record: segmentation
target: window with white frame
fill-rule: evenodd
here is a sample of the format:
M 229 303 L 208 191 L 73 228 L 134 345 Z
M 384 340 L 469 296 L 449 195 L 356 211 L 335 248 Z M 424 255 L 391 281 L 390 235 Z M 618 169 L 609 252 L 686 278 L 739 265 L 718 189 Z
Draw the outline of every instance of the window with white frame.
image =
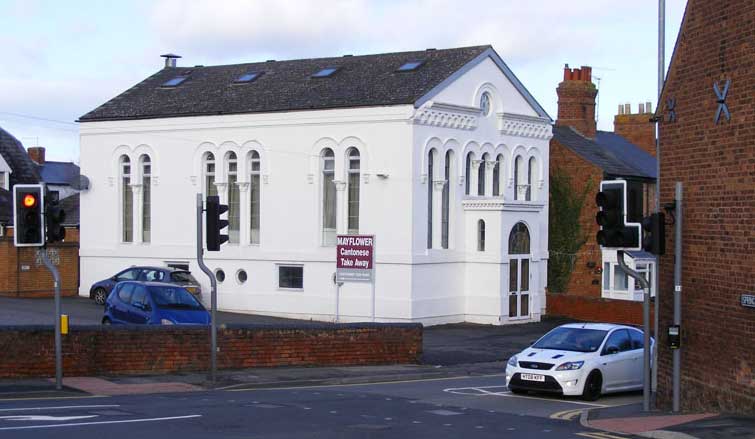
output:
M 205 196 L 218 196 L 217 189 L 215 184 L 216 168 L 215 155 L 211 152 L 206 152 L 203 157 L 204 190 Z
M 630 277 L 626 273 L 612 257 L 611 260 L 604 260 L 603 267 L 602 292 L 602 297 L 607 298 L 639 301 L 643 300 L 643 291 L 639 283 Z M 651 296 L 655 296 L 655 289 L 653 272 L 655 264 L 651 261 L 643 260 L 633 261 L 628 262 L 629 267 L 642 274 L 649 283 L 651 287 Z
M 533 191 L 534 184 L 537 178 L 537 174 L 536 161 L 535 157 L 531 157 L 528 162 L 527 187 L 525 196 L 525 200 L 528 201 L 534 200 Z
M 348 223 L 347 228 L 349 234 L 359 234 L 360 180 L 360 153 L 356 148 L 352 148 L 348 154 L 348 199 L 347 203 L 348 207 Z
M 480 108 L 482 112 L 483 116 L 487 117 L 490 113 L 491 109 L 491 98 L 490 93 L 486 92 L 485 92 L 481 95 L 480 102 Z
M 480 219 L 478 220 L 477 235 L 477 251 L 485 251 L 485 224 L 484 220 Z
M 238 159 L 234 152 L 227 153 L 227 174 L 228 214 L 228 222 L 229 238 L 228 242 L 231 244 L 238 244 L 240 239 L 240 192 L 238 184 Z
M 278 287 L 281 289 L 292 289 L 299 290 L 303 289 L 303 266 L 299 265 L 278 265 Z
M 122 232 L 121 236 L 122 242 L 133 242 L 133 192 L 131 184 L 131 163 L 128 156 L 124 155 L 120 159 L 120 185 L 122 205 L 121 204 L 122 218 Z
M 453 166 L 453 150 L 448 150 L 445 155 L 444 168 L 444 178 L 445 182 L 442 193 L 441 229 L 441 246 L 444 250 L 449 248 L 450 216 L 450 195 L 451 178 Z
M 151 241 L 151 174 L 152 166 L 150 157 L 147 155 L 142 155 L 140 158 L 140 164 L 142 175 L 142 242 L 147 243 Z
M 465 194 L 470 196 L 470 186 L 472 167 L 473 153 L 469 152 L 466 156 L 465 163 Z
M 479 196 L 485 196 L 486 194 L 485 188 L 486 184 L 486 163 L 489 159 L 488 153 L 482 154 L 482 157 L 478 169 L 478 186 L 477 191 Z
M 260 156 L 257 151 L 251 151 L 249 167 L 250 171 L 250 185 L 249 189 L 250 195 L 250 243 L 256 245 L 260 243 L 260 179 L 261 165 Z
M 427 200 L 427 248 L 431 250 L 432 246 L 433 236 L 432 232 L 433 218 L 433 189 L 434 169 L 434 165 L 436 153 L 435 149 L 431 149 L 428 154 L 427 161 L 427 193 L 428 191 Z
M 514 194 L 515 200 L 525 200 L 528 192 L 529 192 L 529 187 L 527 181 L 528 176 L 524 168 L 524 160 L 522 156 L 518 154 L 514 161 L 514 170 L 515 192 Z
M 336 188 L 334 180 L 335 174 L 335 158 L 332 149 L 326 148 L 321 153 L 322 191 L 322 245 L 329 246 L 335 245 L 336 241 Z
M 493 170 L 493 183 L 492 196 L 501 196 L 501 177 L 502 179 L 501 171 L 504 165 L 504 159 L 503 154 L 499 154 L 496 158 Z

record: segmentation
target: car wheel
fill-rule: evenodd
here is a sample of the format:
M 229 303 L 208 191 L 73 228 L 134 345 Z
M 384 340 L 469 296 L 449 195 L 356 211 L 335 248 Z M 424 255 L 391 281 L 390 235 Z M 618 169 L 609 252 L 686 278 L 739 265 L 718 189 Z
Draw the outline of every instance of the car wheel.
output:
M 588 375 L 582 395 L 582 399 L 589 401 L 594 401 L 600 398 L 602 389 L 602 376 L 600 372 L 595 370 Z
M 107 292 L 102 288 L 98 288 L 94 291 L 93 296 L 93 298 L 96 304 L 100 305 L 104 305 L 106 301 L 107 297 Z
M 106 326 L 108 326 L 112 325 L 112 323 L 110 319 L 106 317 L 106 318 L 103 319 L 102 324 Z

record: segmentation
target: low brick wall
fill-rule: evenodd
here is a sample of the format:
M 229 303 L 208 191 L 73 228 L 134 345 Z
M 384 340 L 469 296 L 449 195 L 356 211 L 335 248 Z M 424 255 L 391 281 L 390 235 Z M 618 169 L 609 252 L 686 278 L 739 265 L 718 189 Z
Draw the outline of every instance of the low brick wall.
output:
M 333 366 L 417 363 L 422 351 L 422 324 L 365 324 L 319 325 L 291 325 L 293 326 L 228 325 L 218 329 L 218 369 L 287 366 Z M 209 368 L 209 330 L 205 327 L 199 328 L 160 326 L 125 327 L 84 326 L 71 328 L 71 333 L 63 337 L 63 367 L 65 376 L 131 375 L 205 371 Z M 19 326 L 0 328 L 0 378 L 43 377 L 54 376 L 54 329 L 49 326 Z
M 583 321 L 596 322 L 619 323 L 635 325 L 642 325 L 643 321 L 642 311 L 643 303 L 625 300 L 609 299 L 579 296 L 556 293 L 549 293 L 546 300 L 547 306 L 546 314 L 556 316 L 568 317 Z M 653 304 L 651 304 L 651 322 L 653 314 Z

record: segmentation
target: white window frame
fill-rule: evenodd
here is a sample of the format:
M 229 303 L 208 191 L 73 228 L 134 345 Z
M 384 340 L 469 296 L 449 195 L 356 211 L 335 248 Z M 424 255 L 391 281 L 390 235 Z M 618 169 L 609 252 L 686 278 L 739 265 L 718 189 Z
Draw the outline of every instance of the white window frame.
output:
M 217 188 L 215 185 L 217 181 L 217 160 L 213 152 L 208 151 L 203 154 L 202 161 L 202 186 L 205 197 L 212 195 L 218 195 Z M 212 177 L 212 188 L 208 181 L 209 177 Z M 212 164 L 212 170 L 209 169 Z
M 141 173 L 141 180 L 142 186 L 141 199 L 142 219 L 141 223 L 142 231 L 142 243 L 151 243 L 152 227 L 152 164 L 151 157 L 147 154 L 142 154 L 139 159 L 139 165 Z M 149 224 L 149 231 L 147 228 L 147 224 Z
M 231 151 L 226 154 L 226 170 L 227 198 L 226 203 L 229 207 L 227 215 L 229 224 L 228 225 L 229 245 L 239 245 L 241 232 L 241 204 L 239 183 L 239 163 L 237 154 Z M 235 192 L 237 203 L 233 210 L 231 200 Z M 235 170 L 232 170 L 231 165 L 235 165 Z M 235 229 L 233 228 L 234 224 L 235 219 Z
M 287 264 L 275 264 L 276 270 L 276 289 L 282 291 L 304 291 L 305 280 L 304 277 L 304 264 L 291 264 L 285 263 Z M 302 288 L 298 288 L 280 287 L 280 268 L 301 268 L 302 272 Z
M 261 239 L 261 229 L 262 207 L 261 198 L 262 194 L 261 181 L 261 158 L 258 151 L 252 150 L 249 156 L 249 205 L 249 241 L 250 245 L 260 245 Z M 256 200 L 257 208 L 257 221 L 256 238 L 255 235 L 254 223 L 252 220 L 253 211 L 252 206 L 255 190 L 257 191 L 257 196 Z
M 119 193 L 120 215 L 120 228 L 119 233 L 120 237 L 119 241 L 124 244 L 130 244 L 134 242 L 135 235 L 134 220 L 134 196 L 132 187 L 134 175 L 134 170 L 133 165 L 129 156 L 124 154 L 119 157 Z M 126 203 L 127 198 L 130 198 L 130 220 L 128 220 L 126 214 L 127 210 Z M 130 239 L 126 239 L 128 231 L 130 229 Z M 127 166 L 128 168 L 128 173 L 125 172 Z
M 327 200 L 325 184 L 326 174 L 332 178 L 333 185 L 335 186 L 335 154 L 332 148 L 323 148 L 320 153 L 320 175 L 321 179 L 320 190 L 321 204 L 320 202 L 321 211 L 320 219 L 321 245 L 325 247 L 332 247 L 336 245 L 337 230 L 338 222 L 338 214 L 337 191 L 333 187 L 333 197 L 332 201 L 333 205 L 332 211 L 335 216 L 335 222 L 332 228 L 325 228 L 325 216 L 328 209 L 326 205 Z M 332 164 L 331 169 L 326 169 L 326 163 Z M 331 154 L 326 156 L 327 153 Z
M 347 153 L 347 193 L 347 234 L 358 234 L 359 232 L 361 218 L 360 215 L 361 205 L 360 201 L 361 195 L 361 156 L 360 151 L 356 148 L 350 148 Z M 352 220 L 351 209 L 354 202 L 356 205 L 356 228 L 352 228 Z M 352 191 L 354 184 L 356 187 L 356 200 L 352 200 Z M 356 162 L 357 166 L 355 169 L 352 169 L 352 162 Z
M 616 288 L 616 277 L 617 273 L 620 269 L 616 256 L 616 252 L 604 250 L 603 255 L 601 281 L 601 298 L 624 300 L 635 301 L 639 302 L 644 300 L 644 293 L 639 283 L 627 275 L 627 286 L 626 290 Z M 650 283 L 650 291 L 651 297 L 655 297 L 656 287 L 653 272 L 655 268 L 655 262 L 651 259 L 635 259 L 627 257 L 625 260 L 630 269 L 643 273 L 647 273 Z M 606 278 L 610 281 L 607 287 L 605 283 Z

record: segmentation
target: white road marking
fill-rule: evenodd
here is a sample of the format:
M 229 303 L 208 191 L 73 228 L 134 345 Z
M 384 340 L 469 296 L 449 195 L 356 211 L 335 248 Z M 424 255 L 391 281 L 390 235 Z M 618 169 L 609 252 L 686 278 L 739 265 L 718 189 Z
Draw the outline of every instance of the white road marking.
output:
M 13 416 L 4 416 L 0 417 L 0 420 L 17 421 L 64 421 L 84 419 L 88 419 L 97 417 L 98 415 L 70 416 L 58 416 L 36 415 L 15 415 Z
M 437 378 L 410 380 L 405 380 L 389 381 L 369 383 L 341 384 L 328 384 L 304 386 L 272 387 L 262 388 L 237 389 L 228 387 L 217 389 L 232 392 L 265 391 L 300 389 L 330 388 L 345 387 L 369 386 L 378 385 L 385 385 L 409 383 L 422 382 L 441 381 L 467 379 L 476 379 L 490 377 L 501 377 L 505 374 L 495 374 L 491 375 L 467 376 L 460 376 Z M 313 392 L 314 395 L 319 395 L 319 392 Z
M 492 391 L 486 389 L 506 389 L 506 386 L 482 386 L 478 387 L 447 388 L 443 390 L 444 392 L 466 396 L 495 396 L 530 399 L 554 402 L 555 403 L 563 403 L 601 407 L 611 407 L 608 405 L 571 400 L 565 399 L 557 399 L 531 396 L 527 395 L 517 395 L 512 393 L 508 390 L 498 391 Z
M 25 411 L 46 410 L 61 410 L 78 409 L 101 408 L 107 408 L 120 407 L 120 405 L 81 405 L 79 406 L 64 406 L 42 407 L 13 408 L 5 409 L 0 409 L 0 412 Z
M 0 431 L 11 430 L 39 429 L 48 428 L 72 427 L 81 426 L 87 426 L 96 425 L 113 424 L 132 423 L 149 422 L 164 421 L 195 418 L 202 417 L 202 415 L 188 415 L 182 416 L 156 418 L 135 419 L 127 420 L 101 421 L 93 422 L 70 423 L 64 424 L 33 425 L 33 426 L 6 427 L 0 428 Z

